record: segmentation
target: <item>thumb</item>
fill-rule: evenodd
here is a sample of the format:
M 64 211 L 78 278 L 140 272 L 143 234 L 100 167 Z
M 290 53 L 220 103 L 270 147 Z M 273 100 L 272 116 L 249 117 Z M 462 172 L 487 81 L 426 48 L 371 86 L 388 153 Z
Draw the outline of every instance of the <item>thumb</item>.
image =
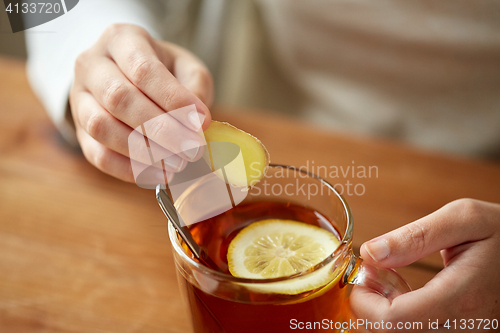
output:
M 189 57 L 179 57 L 175 63 L 175 75 L 180 84 L 181 84 L 193 93 L 209 108 L 210 108 L 213 102 L 213 80 L 211 75 L 207 68 L 200 62 Z
M 380 267 L 399 267 L 407 265 L 440 250 L 447 249 L 466 242 L 481 240 L 489 236 L 488 228 L 482 228 L 481 211 L 482 207 L 481 202 L 469 199 L 461 199 L 452 202 L 427 216 L 365 243 L 361 247 L 361 255 L 365 261 Z
M 204 63 L 189 51 L 177 45 L 163 41 L 157 41 L 161 46 L 159 56 L 171 71 L 181 85 L 185 87 L 195 95 L 209 108 L 212 106 L 214 94 L 213 80 L 210 72 L 207 68 Z

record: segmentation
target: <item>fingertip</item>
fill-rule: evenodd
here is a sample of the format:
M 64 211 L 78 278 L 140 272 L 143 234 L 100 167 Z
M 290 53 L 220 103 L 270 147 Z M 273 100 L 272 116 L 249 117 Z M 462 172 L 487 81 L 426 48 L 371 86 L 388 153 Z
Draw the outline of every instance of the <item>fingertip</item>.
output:
M 363 260 L 370 263 L 374 263 L 374 261 L 373 259 L 370 255 L 366 249 L 366 246 L 367 242 L 366 242 L 362 244 L 360 248 L 360 255 Z
M 212 121 L 211 113 L 210 112 L 208 108 L 206 108 L 206 111 L 202 113 L 204 116 L 204 118 L 202 124 L 202 130 L 205 131 L 208 129 Z
M 155 170 L 154 177 L 156 181 L 156 183 L 165 184 L 167 184 L 172 181 L 173 177 L 174 177 L 174 173 L 170 171 L 166 170 L 158 169 L 159 170 Z
M 365 243 L 362 245 L 360 250 L 363 258 L 368 259 L 368 258 L 375 263 L 379 263 L 388 258 L 391 252 L 387 240 L 380 238 Z
M 191 111 L 188 115 L 188 119 L 193 130 L 198 131 L 202 130 L 205 122 L 206 114 L 197 110 L 193 110 L 195 111 Z

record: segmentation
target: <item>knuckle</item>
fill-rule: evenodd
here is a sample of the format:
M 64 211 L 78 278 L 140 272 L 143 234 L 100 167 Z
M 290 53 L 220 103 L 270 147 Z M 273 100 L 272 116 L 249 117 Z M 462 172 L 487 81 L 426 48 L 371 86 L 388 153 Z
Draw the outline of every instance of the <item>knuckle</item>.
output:
M 83 71 L 81 70 L 85 70 L 89 61 L 89 53 L 88 51 L 84 51 L 78 55 L 75 61 L 75 75 L 77 75 Z
M 95 114 L 91 116 L 87 122 L 86 127 L 87 133 L 92 137 L 98 141 L 100 141 L 102 138 L 105 132 L 105 117 L 97 113 L 95 113 Z
M 163 99 L 163 103 L 162 103 L 161 107 L 168 111 L 172 111 L 170 110 L 169 110 L 168 106 L 173 104 L 175 105 L 179 104 L 180 105 L 182 103 L 179 103 L 182 95 L 179 86 L 175 84 L 171 84 L 164 92 L 165 95 Z
M 199 86 L 204 88 L 209 87 L 212 85 L 212 78 L 211 74 L 207 68 L 204 66 L 200 65 L 195 67 L 190 73 L 189 81 L 194 83 Z
M 95 151 L 93 155 L 93 160 L 92 158 L 93 163 L 98 169 L 102 171 L 106 171 L 108 167 L 110 158 L 110 156 L 106 149 L 100 149 L 96 151 Z
M 162 119 L 155 119 L 155 121 L 151 124 L 150 128 L 150 132 L 149 137 L 154 138 L 156 138 L 161 135 L 162 131 L 164 134 L 167 130 L 168 132 L 168 126 L 167 122 L 163 120 L 163 117 L 160 118 Z
M 105 29 L 103 34 L 110 37 L 114 37 L 120 34 L 126 29 L 128 25 L 123 23 L 114 23 L 110 25 Z
M 426 245 L 426 232 L 424 227 L 418 223 L 412 223 L 408 224 L 404 233 L 404 237 L 403 241 L 410 246 L 413 251 L 420 252 L 424 250 Z
M 141 36 L 149 40 L 152 40 L 150 34 L 143 28 L 139 26 L 131 24 L 125 23 L 115 23 L 110 25 L 104 30 L 103 34 L 104 40 L 111 41 L 120 36 L 127 34 L 133 34 Z
M 453 202 L 456 205 L 460 212 L 461 217 L 463 217 L 465 221 L 479 221 L 482 216 L 482 206 L 480 201 L 472 199 L 466 198 L 462 198 L 464 199 L 459 199 Z
M 200 82 L 203 86 L 212 86 L 212 82 L 213 82 L 212 76 L 210 72 L 205 66 L 201 66 L 199 70 L 198 69 L 198 74 Z
M 114 82 L 106 86 L 104 97 L 104 103 L 107 110 L 113 114 L 116 114 L 118 110 L 122 107 L 125 101 L 130 89 L 127 87 L 125 83 L 121 82 Z
M 150 37 L 150 35 L 147 31 L 147 30 L 139 26 L 135 25 L 131 25 L 129 26 L 131 30 L 132 31 L 136 34 L 146 38 L 149 39 Z
M 130 60 L 130 79 L 134 85 L 139 85 L 146 80 L 150 73 L 153 71 L 156 64 L 152 61 L 147 59 L 141 58 L 134 58 Z

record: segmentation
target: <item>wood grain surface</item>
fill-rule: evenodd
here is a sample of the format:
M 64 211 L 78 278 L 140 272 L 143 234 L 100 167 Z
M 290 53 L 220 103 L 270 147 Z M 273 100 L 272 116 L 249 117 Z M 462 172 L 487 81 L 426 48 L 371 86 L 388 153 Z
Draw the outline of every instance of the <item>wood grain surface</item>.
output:
M 153 192 L 114 179 L 93 168 L 80 153 L 71 150 L 61 141 L 54 127 L 30 89 L 25 76 L 24 63 L 0 58 L 0 332 L 191 332 L 190 324 L 178 290 L 165 219 L 157 206 Z M 362 184 L 365 190 L 363 195 L 346 195 L 355 217 L 355 247 L 365 241 L 428 214 L 455 198 L 468 197 L 500 202 L 500 166 L 495 163 L 421 151 L 392 142 L 331 132 L 262 111 L 251 112 L 230 108 L 218 108 L 214 113 L 215 119 L 228 121 L 260 138 L 269 150 L 273 162 L 299 166 L 343 166 L 377 166 L 378 176 L 369 178 L 324 176 L 334 184 Z M 434 255 L 400 271 L 415 289 L 422 286 L 441 268 L 440 256 Z

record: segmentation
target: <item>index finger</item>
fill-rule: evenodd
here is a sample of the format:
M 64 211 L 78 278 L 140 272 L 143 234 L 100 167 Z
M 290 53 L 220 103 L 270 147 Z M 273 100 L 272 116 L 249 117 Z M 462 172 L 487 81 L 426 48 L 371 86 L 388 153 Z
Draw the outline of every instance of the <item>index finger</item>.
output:
M 125 27 L 126 32 L 114 35 L 107 44 L 107 49 L 111 57 L 123 73 L 130 81 L 162 109 L 168 111 L 194 104 L 198 112 L 206 115 L 203 128 L 208 127 L 210 119 L 210 112 L 206 106 L 196 95 L 181 84 L 169 70 L 175 60 L 175 56 L 173 52 L 171 58 L 163 57 L 164 64 L 159 58 L 152 39 L 145 31 L 139 28 L 129 27 Z
M 399 267 L 407 265 L 440 250 L 447 249 L 466 242 L 472 242 L 488 238 L 492 233 L 488 220 L 490 219 L 487 207 L 492 209 L 495 205 L 470 199 L 461 199 L 450 203 L 429 215 L 367 242 L 362 245 L 360 252 L 365 261 L 381 267 Z

